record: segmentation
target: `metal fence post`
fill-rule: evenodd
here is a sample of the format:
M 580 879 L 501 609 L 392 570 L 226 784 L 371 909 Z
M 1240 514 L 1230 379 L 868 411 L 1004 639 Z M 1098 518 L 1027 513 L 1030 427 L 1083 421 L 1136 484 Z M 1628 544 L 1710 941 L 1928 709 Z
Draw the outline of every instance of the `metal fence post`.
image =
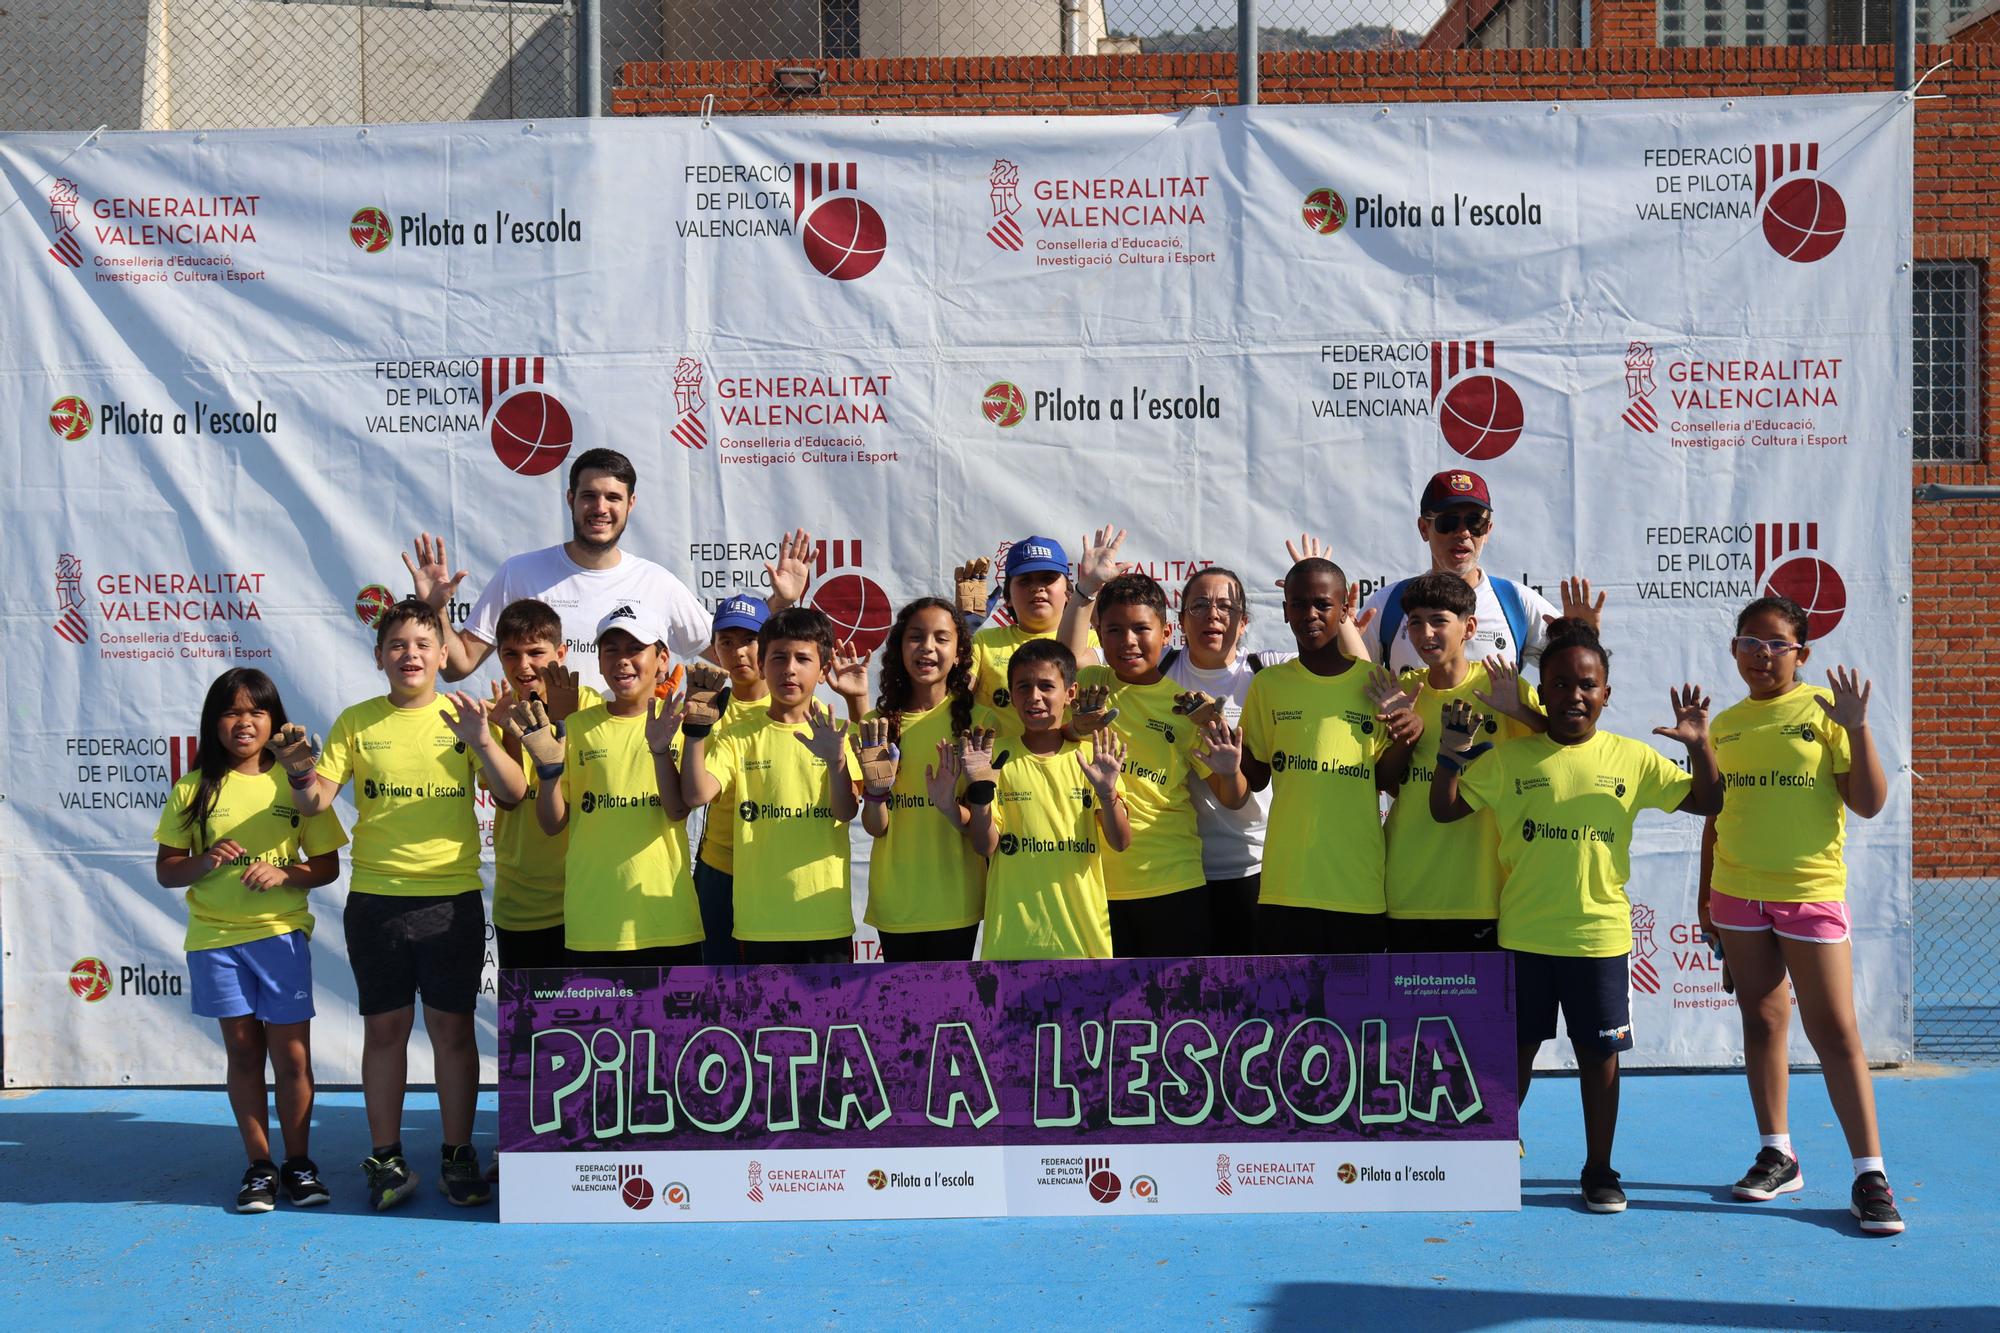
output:
M 576 8 L 576 81 L 577 115 L 585 117 L 601 117 L 602 63 L 601 36 L 601 6 L 598 0 L 578 0 Z
M 1892 34 L 1895 87 L 1906 91 L 1914 85 L 1915 9 L 1914 0 L 1892 0 Z
M 1238 100 L 1240 105 L 1255 105 L 1258 100 L 1259 71 L 1258 0 L 1238 0 Z M 1910 0 L 1898 0 L 1906 5 Z

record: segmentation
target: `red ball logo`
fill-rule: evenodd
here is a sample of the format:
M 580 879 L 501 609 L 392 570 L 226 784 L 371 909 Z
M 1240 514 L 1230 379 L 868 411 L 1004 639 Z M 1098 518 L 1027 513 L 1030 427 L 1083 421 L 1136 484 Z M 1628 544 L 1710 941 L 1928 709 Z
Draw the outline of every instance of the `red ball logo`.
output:
M 1474 460 L 1488 460 L 1504 454 L 1519 440 L 1524 424 L 1523 406 L 1513 386 L 1495 376 L 1482 374 L 1459 380 L 1445 394 L 1439 408 L 1439 426 L 1446 441 L 1457 453 Z
M 93 1003 L 103 1000 L 110 992 L 111 986 L 108 966 L 100 959 L 93 957 L 85 957 L 73 963 L 69 976 L 69 987 L 78 998 Z
M 379 623 L 382 617 L 396 602 L 396 597 L 385 585 L 371 584 L 357 592 L 354 603 L 355 613 L 363 625 L 372 629 Z
M 80 397 L 69 395 L 57 400 L 50 409 L 49 418 L 50 427 L 58 437 L 66 441 L 76 441 L 89 434 L 93 423 L 92 415 L 87 404 Z
M 1330 235 L 1339 231 L 1347 220 L 1347 208 L 1341 195 L 1329 187 L 1320 187 L 1306 195 L 1302 208 L 1302 219 L 1307 227 L 1322 235 Z
M 623 1201 L 628 1208 L 640 1210 L 650 1206 L 654 1199 L 654 1188 L 650 1182 L 642 1176 L 636 1176 L 625 1181 L 621 1191 Z
M 866 1178 L 868 1186 L 872 1189 L 879 1191 L 885 1188 L 888 1182 L 885 1174 L 881 1169 L 870 1170 Z
M 378 253 L 389 245 L 393 238 L 392 223 L 383 208 L 367 207 L 357 211 L 350 220 L 349 229 L 350 240 L 359 249 L 366 253 Z
M 1819 640 L 1831 633 L 1841 623 L 1846 607 L 1847 593 L 1841 575 L 1829 564 L 1813 556 L 1797 556 L 1783 562 L 1769 572 L 1764 587 L 1765 594 L 1788 597 L 1808 613 L 1808 639 Z
M 982 400 L 982 411 L 990 423 L 1002 428 L 1010 428 L 1018 424 L 1024 418 L 1026 409 L 1024 396 L 1021 390 L 1011 382 L 999 381 L 987 387 Z
M 1767 198 L 1761 224 L 1768 242 L 1778 254 L 1796 262 L 1807 263 L 1823 259 L 1835 249 L 1844 235 L 1846 221 L 1844 201 L 1832 187 L 1817 178 L 1792 179 L 1779 187 Z
M 550 394 L 527 388 L 502 400 L 490 424 L 490 438 L 497 457 L 511 471 L 528 476 L 541 476 L 559 467 L 566 458 L 574 438 L 573 425 L 566 407 Z
M 1087 1184 L 1092 1199 L 1102 1204 L 1108 1204 L 1118 1199 L 1122 1188 L 1120 1178 L 1108 1168 L 1099 1170 L 1090 1176 Z
M 1336 1174 L 1338 1179 L 1344 1184 L 1353 1184 L 1357 1178 L 1356 1168 L 1350 1163 L 1343 1163 L 1338 1168 Z
M 886 250 L 886 228 L 880 215 L 870 204 L 854 196 L 839 196 L 822 202 L 803 220 L 802 239 L 808 259 L 822 275 L 844 282 L 860 278 L 876 269 Z
M 845 645 L 850 652 L 871 653 L 885 641 L 893 620 L 893 609 L 885 592 L 869 578 L 855 573 L 840 573 L 822 582 L 814 596 L 813 605 L 833 622 L 836 641 Z

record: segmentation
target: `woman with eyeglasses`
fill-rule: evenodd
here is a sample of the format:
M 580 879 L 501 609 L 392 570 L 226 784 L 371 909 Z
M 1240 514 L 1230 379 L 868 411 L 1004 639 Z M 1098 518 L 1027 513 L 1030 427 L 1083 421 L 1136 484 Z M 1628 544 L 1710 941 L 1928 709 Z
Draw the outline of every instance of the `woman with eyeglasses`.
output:
M 1788 1129 L 1788 1033 L 1793 995 L 1852 1154 L 1851 1212 L 1867 1234 L 1896 1234 L 1905 1229 L 1887 1182 L 1869 1073 L 1856 1023 L 1843 849 L 1846 811 L 1872 818 L 1887 803 L 1887 780 L 1867 722 L 1872 685 L 1844 666 L 1828 672 L 1830 689 L 1804 683 L 1799 674 L 1810 655 L 1807 612 L 1787 597 L 1764 597 L 1750 603 L 1739 616 L 1731 653 L 1750 695 L 1715 718 L 1711 731 L 1726 787 L 1726 805 L 1704 827 L 1698 912 L 1703 928 L 1720 939 L 1744 1026 L 1746 1075 L 1761 1140 L 1755 1163 L 1733 1189 L 1736 1198 L 1761 1202 L 1804 1187 Z

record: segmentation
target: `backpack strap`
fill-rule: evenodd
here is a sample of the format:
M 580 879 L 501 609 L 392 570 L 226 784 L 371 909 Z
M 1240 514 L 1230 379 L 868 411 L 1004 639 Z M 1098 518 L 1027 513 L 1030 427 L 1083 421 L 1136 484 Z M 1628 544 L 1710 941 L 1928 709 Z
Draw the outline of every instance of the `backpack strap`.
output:
M 1387 588 L 1382 608 L 1378 617 L 1378 637 L 1379 664 L 1387 666 L 1396 636 L 1405 618 L 1401 600 L 1401 593 L 1408 580 L 1398 580 Z
M 1164 674 L 1169 672 L 1181 655 L 1181 649 L 1176 646 L 1170 646 L 1165 650 L 1160 661 L 1158 669 Z
M 1246 660 L 1253 675 L 1262 671 L 1266 665 L 1262 654 L 1258 652 L 1252 652 L 1247 655 Z
M 1528 637 L 1528 613 L 1520 587 L 1510 580 L 1489 575 L 1495 596 L 1514 641 L 1516 667 L 1525 666 L 1525 650 Z

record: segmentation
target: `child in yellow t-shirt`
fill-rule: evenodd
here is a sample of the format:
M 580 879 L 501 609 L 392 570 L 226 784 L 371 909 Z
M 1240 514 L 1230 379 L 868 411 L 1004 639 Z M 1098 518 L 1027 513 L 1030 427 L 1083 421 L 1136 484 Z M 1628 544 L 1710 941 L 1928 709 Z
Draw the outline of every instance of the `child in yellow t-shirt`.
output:
M 435 1067 L 444 1139 L 441 1184 L 452 1204 L 467 1206 L 486 1202 L 492 1195 L 470 1141 L 479 1070 L 473 1019 L 486 943 L 474 788 L 481 770 L 497 802 L 519 802 L 526 792 L 524 775 L 488 725 L 492 704 L 461 691 L 450 697 L 455 713 L 439 710 L 435 679 L 445 659 L 442 622 L 430 604 L 409 598 L 390 608 L 377 623 L 376 663 L 388 679 L 388 693 L 342 711 L 317 759 L 301 727 L 286 726 L 275 748 L 305 817 L 327 810 L 344 784 L 354 780 L 356 808 L 350 891 L 343 923 L 363 1022 L 364 1100 L 375 1151 L 363 1162 L 372 1207 L 383 1211 L 404 1201 L 416 1186 L 399 1141 L 405 1086 L 403 1061 L 420 993 Z
M 702 927 L 691 868 L 674 735 L 681 718 L 677 707 L 657 699 L 656 688 L 668 675 L 667 626 L 656 611 L 630 602 L 608 612 L 597 628 L 598 663 L 611 694 L 603 703 L 577 712 L 560 734 L 535 700 L 515 705 L 515 720 L 541 783 L 535 815 L 549 837 L 568 830 L 564 926 L 569 965 L 578 967 L 687 965 L 701 962 Z
M 1103 856 L 1121 854 L 1132 842 L 1130 819 L 1118 787 L 1125 748 L 1112 731 L 1081 742 L 1065 736 L 1062 719 L 1075 698 L 1076 661 L 1069 649 L 1053 639 L 1038 639 L 1023 645 L 1009 663 L 1008 691 L 1022 730 L 1011 754 L 997 750 L 995 733 L 976 728 L 956 751 L 940 750 L 938 765 L 925 773 L 933 804 L 987 862 L 984 928 L 980 956 L 985 960 L 1109 958 L 1113 956 L 1105 892 Z
M 1244 704 L 1244 773 L 1252 790 L 1272 789 L 1257 918 L 1258 950 L 1268 954 L 1381 952 L 1386 946 L 1385 858 L 1378 791 L 1396 792 L 1424 725 L 1392 678 L 1347 656 L 1340 637 L 1348 616 L 1348 583 L 1339 565 L 1309 556 L 1293 564 L 1284 581 L 1284 618 L 1298 645 L 1299 657 L 1256 674 Z
M 189 918 L 185 941 L 194 1014 L 218 1020 L 227 1059 L 227 1090 L 249 1163 L 234 1203 L 238 1212 L 271 1212 L 280 1189 L 295 1207 L 323 1205 L 330 1197 L 308 1152 L 314 1089 L 308 1033 L 314 1012 L 308 891 L 334 881 L 346 833 L 330 811 L 301 820 L 290 788 L 266 747 L 288 721 L 276 685 L 259 669 L 226 670 L 211 684 L 202 706 L 196 767 L 174 784 L 156 828 L 156 879 L 165 888 L 186 888 Z M 279 1124 L 287 1155 L 281 1166 L 270 1159 L 265 1066 L 267 1055 L 276 1085 Z
M 1472 705 L 1461 699 L 1446 706 L 1429 806 L 1433 817 L 1445 825 L 1489 809 L 1498 825 L 1503 879 L 1499 909 L 1500 944 L 1515 955 L 1518 1084 L 1525 1099 L 1540 1044 L 1554 1037 L 1559 1009 L 1578 1058 L 1587 1152 L 1579 1186 L 1591 1212 L 1622 1212 L 1627 1204 L 1611 1161 L 1618 1106 L 1618 1054 L 1633 1045 L 1629 999 L 1630 901 L 1626 893 L 1633 822 L 1642 808 L 1712 815 L 1722 807 L 1722 782 L 1709 736 L 1708 700 L 1696 684 L 1672 691 L 1675 725 L 1654 732 L 1687 747 L 1687 773 L 1647 744 L 1595 728 L 1610 694 L 1608 655 L 1590 624 L 1566 619 L 1552 623 L 1539 665 L 1548 732 L 1497 746 L 1475 745 Z
M 503 969 L 564 967 L 566 960 L 563 904 L 568 833 L 544 834 L 533 810 L 540 784 L 526 764 L 527 792 L 518 806 L 496 802 L 493 824 L 494 863 L 493 922 L 498 966 Z M 494 632 L 502 679 L 495 687 L 495 702 L 502 710 L 538 697 L 550 722 L 562 725 L 576 711 L 602 702 L 597 690 L 581 684 L 566 664 L 567 646 L 558 612 L 538 599 L 520 599 L 506 605 L 495 623 Z M 502 727 L 501 738 L 511 757 L 520 762 L 519 735 Z
M 1021 646 L 1036 639 L 1056 637 L 1067 608 L 1073 604 L 1068 557 L 1060 543 L 1051 537 L 1032 535 L 1013 542 L 1007 549 L 1002 574 L 1003 600 L 1014 623 L 984 627 L 972 635 L 974 709 L 973 725 L 997 732 L 1003 747 L 1019 734 L 1019 721 L 1009 704 L 1008 675 L 1011 657 Z
M 899 611 L 882 649 L 879 702 L 861 724 L 862 822 L 871 837 L 866 920 L 877 928 L 885 962 L 971 960 L 984 906 L 985 865 L 949 822 L 931 809 L 921 756 L 953 752 L 970 727 L 972 655 L 969 640 L 952 604 L 931 596 L 910 602 Z
M 747 964 L 797 964 L 851 962 L 853 926 L 848 826 L 858 813 L 858 762 L 847 742 L 848 723 L 836 723 L 812 698 L 834 663 L 832 623 L 818 610 L 791 606 L 770 616 L 758 634 L 758 648 L 770 704 L 738 734 L 711 739 L 718 714 L 690 699 L 682 727 L 685 744 L 681 765 L 682 795 L 691 809 L 726 800 L 736 813 L 733 890 L 734 931 Z
M 746 730 L 768 708 L 768 690 L 764 682 L 758 647 L 758 634 L 772 612 L 764 599 L 737 593 L 719 603 L 714 614 L 710 649 L 721 671 L 696 662 L 689 669 L 688 693 L 691 700 L 702 695 L 705 706 L 711 696 L 719 717 L 709 738 L 710 745 Z M 704 933 L 702 963 L 727 966 L 741 961 L 740 947 L 733 935 L 734 813 L 730 805 L 712 804 L 699 816 L 701 829 L 693 876 L 701 908 Z
M 1871 818 L 1886 805 L 1889 785 L 1868 724 L 1869 683 L 1843 667 L 1829 673 L 1831 691 L 1802 683 L 1798 672 L 1810 657 L 1807 612 L 1787 598 L 1769 596 L 1750 603 L 1739 616 L 1731 653 L 1750 694 L 1714 719 L 1715 747 L 1729 796 L 1704 831 L 1699 917 L 1720 943 L 1734 982 L 1745 1035 L 1745 1069 L 1762 1144 L 1752 1167 L 1734 1187 L 1735 1197 L 1760 1202 L 1804 1187 L 1786 1120 L 1790 1010 L 1794 996 L 1852 1155 L 1851 1211 L 1864 1232 L 1893 1235 L 1905 1229 L 1887 1181 L 1868 1068 L 1855 1017 L 1850 928 L 1846 904 L 1845 812 Z
M 1500 654 L 1475 665 L 1466 655 L 1476 629 L 1477 596 L 1471 585 L 1450 571 L 1432 571 L 1405 581 L 1400 596 L 1406 635 L 1424 667 L 1405 673 L 1399 682 L 1424 724 L 1424 733 L 1412 753 L 1407 777 L 1386 821 L 1385 895 L 1388 913 L 1388 947 L 1394 952 L 1442 952 L 1498 950 L 1497 923 L 1501 875 L 1496 824 L 1487 810 L 1455 824 L 1440 824 L 1430 816 L 1428 794 L 1436 763 L 1442 710 L 1457 701 L 1473 708 L 1475 730 L 1482 740 L 1497 743 L 1545 731 L 1547 723 L 1536 708 L 1537 695 Z

